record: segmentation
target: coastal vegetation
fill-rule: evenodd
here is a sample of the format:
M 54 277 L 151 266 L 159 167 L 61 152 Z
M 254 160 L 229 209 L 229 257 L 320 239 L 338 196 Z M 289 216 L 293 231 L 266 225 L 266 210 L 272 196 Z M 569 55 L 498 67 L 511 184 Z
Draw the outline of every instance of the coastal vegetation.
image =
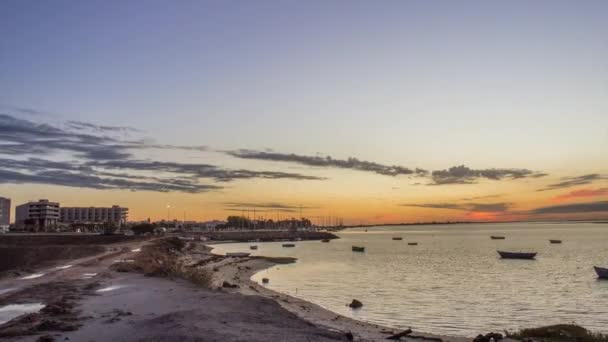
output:
M 608 342 L 608 335 L 592 332 L 580 326 L 573 324 L 559 324 L 557 325 L 552 325 L 535 328 L 523 329 L 514 333 L 507 332 L 507 337 L 519 340 L 529 341 L 530 340 L 542 342 L 566 342 L 570 341 L 583 342 Z

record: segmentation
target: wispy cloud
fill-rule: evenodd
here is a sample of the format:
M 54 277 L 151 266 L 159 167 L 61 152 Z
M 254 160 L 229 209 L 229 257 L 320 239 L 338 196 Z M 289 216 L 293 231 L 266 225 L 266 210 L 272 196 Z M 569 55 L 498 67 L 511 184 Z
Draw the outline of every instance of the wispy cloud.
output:
M 572 191 L 568 193 L 560 195 L 555 197 L 554 200 L 558 201 L 562 201 L 579 198 L 595 197 L 608 196 L 608 188 L 599 188 L 597 189 L 584 189 Z
M 227 151 L 226 153 L 237 158 L 295 163 L 303 165 L 318 167 L 328 167 L 345 169 L 349 169 L 367 172 L 371 172 L 387 176 L 410 175 L 426 175 L 428 171 L 417 168 L 412 169 L 407 167 L 395 165 L 385 165 L 373 162 L 366 161 L 355 158 L 349 158 L 345 160 L 335 159 L 329 156 L 310 156 L 263 151 L 247 150 L 238 150 L 236 151 Z
M 435 209 L 445 209 L 465 211 L 478 212 L 504 212 L 508 210 L 513 204 L 505 202 L 491 203 L 478 203 L 474 202 L 464 203 L 443 203 L 437 203 L 415 204 L 402 204 L 399 206 L 414 207 L 426 208 Z
M 574 214 L 579 213 L 602 212 L 608 212 L 608 201 L 596 201 L 598 202 L 580 203 L 570 204 L 550 206 L 543 207 L 535 209 L 530 212 L 533 214 Z
M 557 183 L 551 184 L 543 188 L 536 190 L 539 191 L 546 191 L 560 189 L 582 185 L 590 184 L 594 182 L 599 180 L 608 179 L 608 177 L 595 173 L 593 174 L 588 174 L 580 176 L 572 177 L 565 177 L 561 179 L 562 181 Z
M 197 151 L 206 151 L 206 146 L 187 146 L 159 144 L 145 140 L 128 140 L 111 134 L 127 131 L 136 133 L 136 130 L 126 127 L 96 125 L 74 120 L 63 127 L 28 120 L 0 113 L 0 155 L 8 156 L 0 159 L 0 183 L 25 183 L 44 184 L 101 189 L 116 189 L 158 191 L 162 192 L 175 191 L 194 193 L 223 189 L 223 185 L 201 184 L 199 179 L 208 179 L 221 183 L 241 179 L 281 179 L 304 180 L 322 180 L 326 178 L 288 172 L 241 169 L 229 169 L 207 164 L 184 163 L 136 159 L 135 154 L 144 149 L 175 149 Z M 148 176 L 144 173 L 156 175 L 162 173 L 164 177 Z
M 297 212 L 300 210 L 314 209 L 318 209 L 320 207 L 310 206 L 304 206 L 271 202 L 262 202 L 258 203 L 252 202 L 228 202 L 223 204 L 227 207 L 223 209 L 229 211 L 246 211 L 255 209 L 258 212 Z
M 326 178 L 304 175 L 297 173 L 291 173 L 275 171 L 260 171 L 241 169 L 224 169 L 213 165 L 205 164 L 197 164 L 170 162 L 139 160 L 115 160 L 113 161 L 92 161 L 85 164 L 88 166 L 93 166 L 108 169 L 131 170 L 142 171 L 165 172 L 173 173 L 183 175 L 188 175 L 200 178 L 211 178 L 220 182 L 227 182 L 239 179 L 263 178 L 268 179 L 285 179 L 308 180 L 323 180 Z
M 505 179 L 536 178 L 543 177 L 547 175 L 546 173 L 538 172 L 526 169 L 506 168 L 478 169 L 472 169 L 463 165 L 459 165 L 445 170 L 437 170 L 432 172 L 431 177 L 433 182 L 428 185 L 462 184 L 475 184 L 480 179 L 500 180 Z
M 79 121 L 68 121 L 67 124 L 70 128 L 78 130 L 91 130 L 97 132 L 140 132 L 140 130 L 131 127 L 121 126 L 115 126 L 97 125 L 90 123 Z
M 466 201 L 473 201 L 477 200 L 484 199 L 498 198 L 504 196 L 503 194 L 495 194 L 491 195 L 487 195 L 470 197 L 461 198 L 461 200 Z

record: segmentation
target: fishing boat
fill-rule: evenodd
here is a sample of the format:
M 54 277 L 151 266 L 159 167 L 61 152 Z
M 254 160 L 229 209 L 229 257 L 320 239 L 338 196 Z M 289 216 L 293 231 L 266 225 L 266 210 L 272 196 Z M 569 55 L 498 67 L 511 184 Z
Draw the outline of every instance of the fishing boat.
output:
M 393 237 L 392 240 L 403 240 L 403 238 L 401 237 Z
M 415 246 L 419 244 L 416 242 L 409 242 L 408 245 L 413 246 Z
M 608 279 L 608 268 L 605 268 L 594 266 L 595 271 L 597 274 L 599 279 Z
M 230 253 L 226 253 L 226 256 L 229 257 L 247 257 L 251 254 L 250 253 L 240 252 L 232 252 Z
M 505 236 L 491 236 L 490 238 L 493 240 L 504 240 L 505 238 Z
M 287 244 L 282 244 L 282 247 L 286 247 L 287 248 L 291 247 L 295 247 L 295 244 L 289 243 L 285 243 Z
M 497 250 L 499 251 L 497 251 L 501 258 L 508 259 L 534 259 L 537 254 L 536 252 L 510 252 Z
M 251 245 L 250 248 L 252 250 L 257 250 L 258 248 L 258 246 L 256 245 Z
M 330 239 L 322 239 L 321 242 L 326 243 L 330 242 Z
M 561 244 L 562 242 L 562 240 L 552 239 L 549 240 L 551 244 Z
M 352 246 L 352 251 L 355 252 L 365 252 L 365 247 L 356 246 Z

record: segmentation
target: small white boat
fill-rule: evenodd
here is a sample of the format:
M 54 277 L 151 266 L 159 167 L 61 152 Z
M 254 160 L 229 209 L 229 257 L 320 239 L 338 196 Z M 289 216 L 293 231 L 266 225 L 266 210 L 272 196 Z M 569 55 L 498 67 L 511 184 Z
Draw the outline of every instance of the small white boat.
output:
M 594 266 L 594 268 L 597 274 L 599 279 L 608 279 L 608 268 L 605 268 Z
M 251 254 L 250 253 L 240 252 L 232 252 L 230 253 L 226 253 L 226 256 L 229 257 L 247 257 Z

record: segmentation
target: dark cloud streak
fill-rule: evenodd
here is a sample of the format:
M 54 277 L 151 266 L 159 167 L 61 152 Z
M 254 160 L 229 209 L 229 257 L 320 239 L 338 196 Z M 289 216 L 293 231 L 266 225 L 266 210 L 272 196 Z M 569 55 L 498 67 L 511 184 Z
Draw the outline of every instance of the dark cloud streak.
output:
M 438 203 L 416 204 L 402 204 L 399 206 L 412 207 L 426 208 L 435 209 L 445 209 L 465 211 L 484 212 L 505 212 L 510 208 L 512 204 L 504 202 L 494 203 L 481 203 L 471 202 L 469 203 Z
M 317 167 L 329 167 L 345 169 L 349 169 L 374 173 L 388 176 L 407 175 L 425 175 L 429 172 L 420 168 L 412 169 L 401 166 L 394 165 L 390 166 L 372 162 L 360 160 L 356 158 L 349 158 L 345 160 L 335 159 L 329 156 L 322 157 L 320 156 L 309 156 L 250 150 L 225 151 L 225 153 L 237 158 L 296 163 L 298 164 Z

